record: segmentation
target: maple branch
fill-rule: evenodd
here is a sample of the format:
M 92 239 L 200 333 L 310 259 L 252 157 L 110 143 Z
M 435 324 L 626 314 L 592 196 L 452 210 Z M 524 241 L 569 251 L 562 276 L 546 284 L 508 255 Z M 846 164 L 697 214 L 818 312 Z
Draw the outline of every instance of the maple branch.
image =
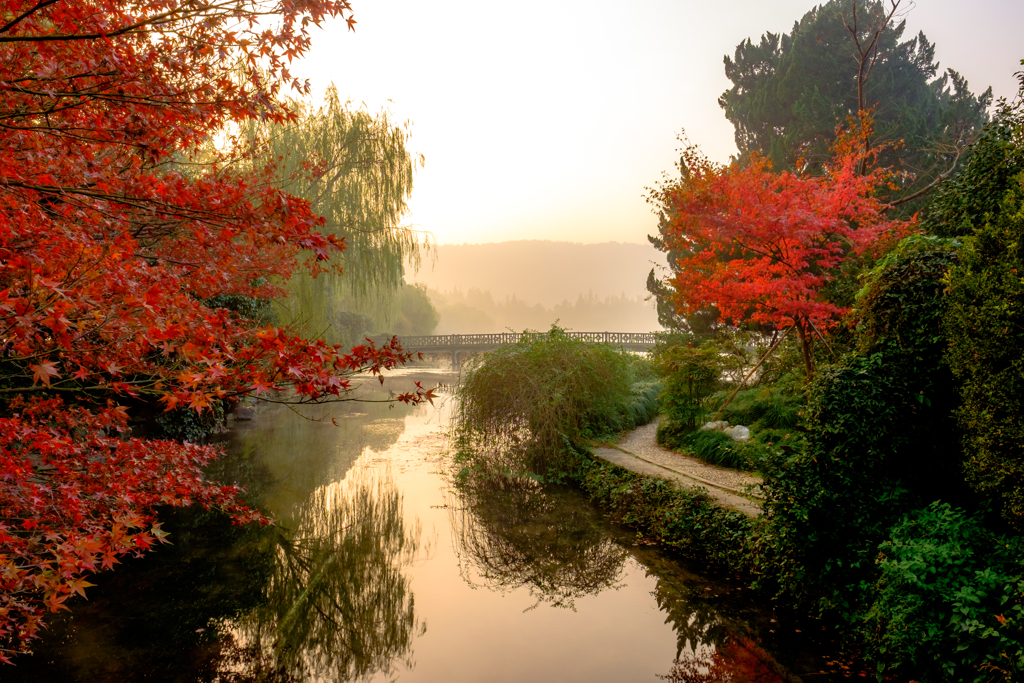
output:
M 805 316 L 806 320 L 812 329 L 825 346 L 834 360 L 836 356 L 830 345 L 822 334 L 817 328 L 812 321 L 809 316 Z
M 740 390 L 754 373 L 763 363 L 776 349 L 788 335 L 794 326 L 790 326 L 785 331 L 768 350 L 761 358 L 758 362 L 740 382 L 732 393 L 718 410 L 711 421 L 716 421 L 720 419 L 722 413 L 734 399 Z
M 800 270 L 788 262 L 781 254 L 784 250 L 776 246 L 775 253 L 763 251 L 751 246 L 744 244 L 738 237 L 733 237 L 732 241 L 739 245 L 742 249 L 772 260 L 774 263 L 778 263 L 783 265 L 794 273 L 798 274 Z
M 102 192 L 80 187 L 36 185 L 19 181 L 3 181 L 6 186 L 26 189 L 45 194 L 62 196 L 77 195 L 115 203 L 146 211 L 158 206 L 166 216 L 199 221 L 220 227 L 230 225 L 237 216 L 225 216 L 224 211 L 192 209 L 142 196 Z M 95 206 L 85 205 L 95 210 Z
M 89 33 L 54 35 L 16 36 L 0 36 L 0 42 L 44 42 L 107 39 L 132 34 L 144 34 L 150 32 L 137 30 L 144 27 L 161 25 L 186 20 L 193 17 L 198 17 L 211 10 L 219 9 L 226 10 L 230 8 L 230 3 L 223 6 L 212 4 L 198 6 L 190 11 L 183 11 L 179 8 L 172 9 L 111 31 Z M 254 16 L 266 16 L 272 14 L 268 12 L 250 12 Z M 48 0 L 43 6 L 57 2 L 59 0 Z M 29 12 L 34 13 L 39 8 L 35 8 Z M 224 16 L 230 16 L 226 11 Z
M 151 263 L 159 262 L 160 261 L 185 267 L 198 268 L 202 268 L 201 264 L 179 261 L 161 256 L 144 254 L 142 254 L 137 252 L 132 255 L 134 256 Z
M 958 148 L 955 157 L 947 170 L 937 175 L 935 179 L 927 185 L 919 190 L 913 193 L 882 205 L 884 208 L 889 209 L 911 201 L 929 192 L 947 179 L 952 175 L 956 168 L 957 163 L 965 148 L 962 149 Z
M 0 28 L 0 33 L 4 33 L 8 31 L 16 25 L 36 12 L 50 5 L 55 4 L 61 0 L 42 0 L 37 5 L 18 16 L 13 19 L 5 25 Z

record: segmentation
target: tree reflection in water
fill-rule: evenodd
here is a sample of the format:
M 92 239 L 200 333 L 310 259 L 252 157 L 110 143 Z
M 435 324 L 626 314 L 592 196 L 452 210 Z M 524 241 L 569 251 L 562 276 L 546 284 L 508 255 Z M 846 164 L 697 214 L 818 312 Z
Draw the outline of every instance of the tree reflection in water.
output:
M 566 500 L 556 492 L 543 489 L 537 481 L 523 477 L 492 476 L 457 486 L 457 495 L 448 502 L 449 515 L 462 577 L 470 586 L 505 592 L 525 587 L 536 600 L 530 610 L 542 603 L 573 609 L 575 599 L 618 587 L 627 553 L 596 525 L 589 510 L 581 506 L 578 499 Z
M 659 677 L 671 683 L 786 683 L 786 678 L 780 674 L 772 657 L 749 638 L 734 636 L 730 636 L 717 649 L 696 651 L 690 656 L 675 661 L 672 669 L 668 675 Z
M 402 498 L 389 476 L 371 480 L 367 474 L 351 473 L 352 483 L 327 485 L 314 491 L 295 515 L 293 532 L 280 531 L 274 539 L 274 570 L 266 586 L 263 604 L 234 623 L 229 634 L 234 643 L 218 681 L 349 681 L 378 672 L 389 673 L 398 661 L 411 665 L 412 640 L 426 629 L 415 617 L 413 596 L 402 570 L 417 555 L 421 529 L 407 526 L 402 512 Z
M 722 582 L 693 573 L 670 557 L 648 548 L 635 548 L 631 554 L 657 582 L 653 594 L 667 622 L 672 624 L 677 636 L 676 660 L 670 673 L 662 678 L 673 683 L 783 683 L 788 679 L 781 672 L 786 669 L 759 644 L 758 625 L 769 618 L 740 594 L 739 584 Z

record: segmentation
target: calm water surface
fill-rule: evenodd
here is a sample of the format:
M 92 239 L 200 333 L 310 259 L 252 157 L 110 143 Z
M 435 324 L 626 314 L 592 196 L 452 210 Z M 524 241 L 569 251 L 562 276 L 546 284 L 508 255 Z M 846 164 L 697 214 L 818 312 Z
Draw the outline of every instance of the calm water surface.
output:
M 577 493 L 523 482 L 468 494 L 451 489 L 444 435 L 445 407 L 347 403 L 294 411 L 264 404 L 255 422 L 233 424 L 224 444 L 230 454 L 211 473 L 225 481 L 239 481 L 249 489 L 252 502 L 278 520 L 274 527 L 236 529 L 217 515 L 200 511 L 172 511 L 165 520 L 174 544 L 98 577 L 87 601 L 72 605 L 72 613 L 55 619 L 35 654 L 0 672 L 2 681 L 222 681 L 226 683 L 354 680 L 453 683 L 461 681 L 657 681 L 680 659 L 675 681 L 771 682 L 793 680 L 827 680 L 807 626 L 790 623 L 750 601 L 741 585 L 699 575 L 660 551 L 638 544 L 630 532 L 611 526 Z M 413 370 L 390 381 L 389 388 L 400 392 L 417 379 L 428 386 L 457 379 L 440 371 Z

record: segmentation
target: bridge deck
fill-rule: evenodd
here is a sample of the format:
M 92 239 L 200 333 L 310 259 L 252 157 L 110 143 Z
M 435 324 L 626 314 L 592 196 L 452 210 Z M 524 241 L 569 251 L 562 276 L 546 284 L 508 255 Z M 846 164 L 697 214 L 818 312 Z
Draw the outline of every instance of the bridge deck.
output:
M 399 340 L 406 351 L 421 351 L 484 350 L 506 345 L 518 343 L 522 338 L 541 338 L 547 333 L 521 333 L 508 332 L 488 334 L 464 334 L 413 336 L 403 336 Z M 590 343 L 605 343 L 626 348 L 646 350 L 655 344 L 658 336 L 654 333 L 590 332 L 566 332 L 566 337 Z

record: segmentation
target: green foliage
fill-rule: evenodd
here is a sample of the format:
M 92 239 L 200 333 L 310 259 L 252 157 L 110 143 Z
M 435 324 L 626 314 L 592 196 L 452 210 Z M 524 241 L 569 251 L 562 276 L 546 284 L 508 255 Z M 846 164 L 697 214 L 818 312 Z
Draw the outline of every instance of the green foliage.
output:
M 953 237 L 970 235 L 991 217 L 1001 213 L 1006 191 L 1014 186 L 1024 169 L 1024 152 L 1021 145 L 1021 134 L 1024 116 L 1019 99 L 1015 105 L 1000 102 L 993 120 L 983 130 L 977 141 L 970 149 L 966 164 L 958 175 L 940 185 L 933 200 L 923 212 L 921 223 L 922 227 L 938 236 Z
M 795 451 L 782 447 L 765 461 L 767 506 L 773 527 L 761 556 L 766 575 L 774 572 L 781 588 L 852 624 L 857 622 L 870 600 L 878 544 L 887 538 L 889 529 L 907 512 L 939 497 L 958 503 L 966 498 L 959 472 L 959 438 L 950 418 L 956 404 L 956 391 L 944 359 L 942 278 L 954 260 L 954 245 L 934 238 L 910 238 L 877 267 L 860 301 L 859 351 L 822 370 L 813 384 L 807 408 L 807 447 Z
M 794 376 L 790 375 L 776 383 L 740 391 L 722 413 L 722 419 L 728 420 L 732 424 L 743 424 L 759 432 L 764 430 L 795 431 L 800 425 L 806 398 L 802 378 L 794 380 Z M 724 402 L 726 392 L 721 392 L 714 397 L 715 402 Z
M 554 476 L 569 474 L 578 466 L 579 452 L 592 438 L 635 426 L 630 417 L 650 414 L 651 385 L 633 392 L 634 377 L 648 372 L 640 359 L 607 345 L 586 343 L 569 338 L 561 328 L 554 327 L 547 333 L 524 334 L 519 342 L 484 354 L 468 369 L 458 389 L 452 429 L 456 448 L 472 465 L 494 471 L 529 472 Z M 629 406 L 639 404 L 631 413 Z
M 799 350 L 794 346 L 788 347 L 793 353 L 782 359 L 771 358 L 762 365 L 763 372 L 753 380 L 754 387 L 739 391 L 718 417 L 734 425 L 744 425 L 750 427 L 752 441 L 740 444 L 718 431 L 695 431 L 698 426 L 712 417 L 716 409 L 726 403 L 734 389 L 728 387 L 713 394 L 714 385 L 696 383 L 691 378 L 706 377 L 713 368 L 729 368 L 734 376 L 742 379 L 768 348 L 755 345 L 767 341 L 764 335 L 748 331 L 719 329 L 718 337 L 697 349 L 667 344 L 657 349 L 654 354 L 658 368 L 667 375 L 662 396 L 665 418 L 659 426 L 658 443 L 674 450 L 684 451 L 711 464 L 743 470 L 757 470 L 768 455 L 766 450 L 783 441 L 790 447 L 797 447 L 803 440 L 798 426 L 806 400 L 804 382 L 791 373 L 778 375 L 787 369 L 800 368 Z M 690 393 L 695 385 L 702 390 L 695 395 Z M 772 381 L 762 383 L 766 374 Z
M 325 103 L 317 110 L 298 104 L 299 122 L 288 125 L 246 123 L 241 131 L 252 140 L 260 140 L 267 158 L 277 160 L 279 183 L 287 192 L 310 201 L 313 211 L 326 219 L 322 232 L 345 239 L 346 249 L 341 258 L 344 274 L 326 273 L 315 278 L 305 274 L 297 275 L 287 283 L 292 296 L 284 304 L 287 311 L 286 319 L 299 321 L 315 334 L 324 334 L 332 343 L 346 332 L 333 330 L 334 317 L 341 312 L 354 312 L 377 318 L 397 317 L 396 304 L 407 260 L 418 266 L 422 246 L 418 233 L 401 223 L 412 191 L 414 167 L 423 161 L 408 150 L 410 124 L 394 125 L 386 111 L 374 114 L 341 101 L 333 86 L 327 93 Z M 376 327 L 384 327 L 385 319 L 377 319 Z
M 960 262 L 949 271 L 947 280 L 949 304 L 944 326 L 950 342 L 947 359 L 958 381 L 963 404 L 956 413 L 964 433 L 965 475 L 972 488 L 994 504 L 1017 533 L 1024 530 L 1024 425 L 1019 417 L 1024 413 L 1024 365 L 1020 353 L 1024 339 L 1020 304 L 1024 296 L 1024 253 L 1021 246 L 1024 236 L 1024 107 L 1020 97 L 1011 105 L 1001 101 L 997 115 L 980 138 L 963 173 L 943 189 L 926 216 L 925 225 L 937 233 L 962 236 L 964 244 Z M 1024 95 L 1024 72 L 1018 75 Z
M 209 308 L 223 308 L 231 311 L 240 317 L 250 321 L 257 326 L 274 325 L 278 323 L 277 315 L 273 309 L 273 302 L 267 299 L 263 299 L 238 295 L 220 295 L 203 300 L 203 304 Z
M 665 480 L 638 474 L 610 464 L 588 460 L 580 484 L 592 500 L 608 512 L 614 521 L 635 527 L 646 536 L 689 557 L 701 560 L 712 566 L 738 571 L 747 570 L 754 521 L 742 513 L 728 511 L 718 506 L 701 490 L 681 490 Z
M 428 296 L 425 285 L 403 283 L 399 291 L 399 313 L 397 318 L 389 328 L 394 334 L 403 335 L 428 335 L 433 333 L 440 319 L 440 315 Z
M 902 672 L 926 683 L 944 681 L 980 683 L 997 680 L 1020 680 L 1024 672 L 1024 566 L 1021 562 L 1022 539 L 996 536 L 983 527 L 979 518 L 940 501 L 913 512 L 893 528 L 889 540 L 881 545 L 878 561 L 880 576 L 874 588 L 875 601 L 864 624 L 880 676 Z
M 858 295 L 856 331 L 859 351 L 864 354 L 885 349 L 895 353 L 908 353 L 913 362 L 934 365 L 943 352 L 945 339 L 941 321 L 945 311 L 943 279 L 947 271 L 957 260 L 960 243 L 956 240 L 942 239 L 926 235 L 911 235 L 903 240 L 895 249 L 884 257 L 868 275 L 866 284 Z
M 957 413 L 959 423 L 964 431 L 965 469 L 967 479 L 973 489 L 994 502 L 1008 522 L 1019 532 L 1024 531 L 1024 360 L 1021 354 L 1024 344 L 1024 183 L 1024 171 L 1012 179 L 997 213 L 988 216 L 965 241 L 961 262 L 948 273 L 949 299 L 946 327 L 950 341 L 948 360 L 958 380 L 963 403 Z
M 707 430 L 672 436 L 667 429 L 664 435 L 659 431 L 659 442 L 676 450 L 683 450 L 711 464 L 742 470 L 761 470 L 782 445 L 789 450 L 802 448 L 805 444 L 803 418 L 807 398 L 803 379 L 792 375 L 787 375 L 774 384 L 741 390 L 719 417 L 733 425 L 747 425 L 751 434 L 751 441 L 743 443 L 736 442 L 721 432 Z M 732 390 L 725 390 L 714 395 L 710 400 L 713 405 L 722 405 Z
M 806 13 L 789 34 L 765 34 L 758 45 L 748 39 L 737 46 L 734 58 L 725 57 L 725 73 L 734 85 L 718 99 L 728 119 L 734 124 L 736 141 L 741 157 L 755 151 L 769 159 L 776 169 L 793 168 L 799 158 L 815 168 L 828 158 L 828 149 L 837 126 L 858 110 L 858 58 L 853 39 L 844 23 L 854 25 L 850 0 L 830 0 Z M 916 174 L 916 185 L 924 186 L 953 159 L 944 149 L 961 146 L 986 120 L 986 110 L 991 101 L 991 89 L 979 96 L 972 95 L 964 78 L 951 69 L 936 79 L 935 46 L 922 34 L 903 42 L 905 21 L 885 26 L 865 88 L 864 109 L 873 108 L 876 144 L 904 142 L 902 146 L 888 149 L 880 158 L 880 164 Z M 880 2 L 857 0 L 859 36 L 865 43 L 885 8 Z
M 727 435 L 719 431 L 709 430 L 698 430 L 683 435 L 676 443 L 672 444 L 674 448 L 687 451 L 692 455 L 710 464 L 741 470 L 749 470 L 754 468 L 754 464 L 747 456 L 744 448 L 745 444 L 738 444 Z
M 363 339 L 373 334 L 374 322 L 369 316 L 359 313 L 348 311 L 336 311 L 333 315 L 332 324 L 333 336 L 341 345 L 350 347 L 363 343 Z
M 659 349 L 655 358 L 656 366 L 664 379 L 661 399 L 663 410 L 669 421 L 684 429 L 694 429 L 705 420 L 708 410 L 706 400 L 717 388 L 722 365 L 718 353 L 714 350 L 675 345 Z
M 177 408 L 168 412 L 163 413 L 156 417 L 158 428 L 157 438 L 163 438 L 196 443 L 203 443 L 207 437 L 218 432 L 224 423 L 225 417 L 225 411 L 224 402 L 220 400 L 212 400 L 209 406 L 200 413 L 188 407 Z
M 623 415 L 623 429 L 648 424 L 658 416 L 660 408 L 660 397 L 662 390 L 662 382 L 650 377 L 644 378 L 644 363 L 637 361 L 634 365 L 634 373 L 641 377 L 632 384 L 630 401 L 625 407 Z

